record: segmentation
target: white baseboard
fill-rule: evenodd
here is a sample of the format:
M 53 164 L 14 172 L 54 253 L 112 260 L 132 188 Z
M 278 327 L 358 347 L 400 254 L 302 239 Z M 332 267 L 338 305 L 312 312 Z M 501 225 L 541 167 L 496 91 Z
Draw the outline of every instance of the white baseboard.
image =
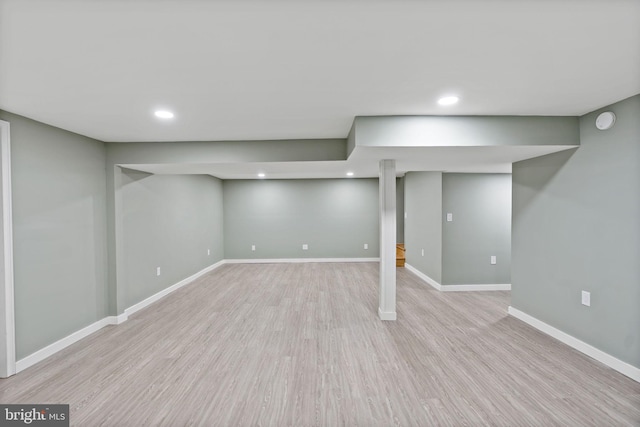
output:
M 110 324 L 117 325 L 123 323 L 128 320 L 128 317 L 126 313 L 123 313 L 117 316 L 109 316 L 108 319 L 110 319 Z
M 397 314 L 394 310 L 394 312 L 385 312 L 379 307 L 378 311 L 379 317 L 381 320 L 385 320 L 394 321 L 397 319 Z
M 225 260 L 222 260 L 186 278 L 175 284 L 170 286 L 138 303 L 124 310 L 124 314 L 127 317 L 143 309 L 171 293 L 192 282 L 203 275 L 225 264 Z
M 456 285 L 442 285 L 442 291 L 445 292 L 468 291 L 507 291 L 511 290 L 511 284 L 460 284 Z
M 116 316 L 110 316 L 102 319 L 49 345 L 16 362 L 16 373 L 20 372 L 29 367 L 43 360 L 82 339 L 86 337 L 108 325 L 115 324 Z
M 508 313 L 512 316 L 522 321 L 552 337 L 598 361 L 640 383 L 640 369 L 618 359 L 556 328 L 509 305 Z
M 496 291 L 511 290 L 511 284 L 469 284 L 447 285 L 443 285 L 428 276 L 409 264 L 405 263 L 405 268 L 437 290 L 444 292 L 473 291 Z
M 366 262 L 379 262 L 380 258 L 278 258 L 274 259 L 226 259 L 223 263 L 232 264 L 236 264 L 247 263 L 251 264 L 274 263 L 343 263 Z
M 442 289 L 442 285 L 436 281 L 420 271 L 414 267 L 407 263 L 405 263 L 405 268 L 434 288 L 439 291 L 443 290 Z
M 125 312 L 117 316 L 108 316 L 45 347 L 21 359 L 16 362 L 16 373 L 20 372 L 47 358 L 73 344 L 108 325 L 117 325 L 122 323 L 128 319 L 128 316 L 144 308 L 163 297 L 193 281 L 199 277 L 217 268 L 225 263 L 224 260 L 210 266 L 150 297 L 126 309 Z

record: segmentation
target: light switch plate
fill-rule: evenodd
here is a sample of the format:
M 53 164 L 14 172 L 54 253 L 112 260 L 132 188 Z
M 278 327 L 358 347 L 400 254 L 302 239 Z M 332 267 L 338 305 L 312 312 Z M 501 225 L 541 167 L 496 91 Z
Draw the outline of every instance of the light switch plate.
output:
M 364 249 L 367 250 L 368 249 L 368 245 L 366 242 L 364 245 Z
M 494 265 L 497 263 L 497 257 L 495 256 L 491 256 L 490 261 L 491 264 Z
M 582 304 L 586 306 L 590 306 L 590 292 L 586 291 L 582 291 L 581 300 Z

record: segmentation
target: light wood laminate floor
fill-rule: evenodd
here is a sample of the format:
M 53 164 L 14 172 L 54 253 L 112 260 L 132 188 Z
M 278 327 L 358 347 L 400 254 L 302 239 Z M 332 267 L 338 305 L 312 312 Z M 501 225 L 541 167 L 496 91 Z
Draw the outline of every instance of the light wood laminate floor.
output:
M 509 292 L 439 293 L 402 268 L 398 270 L 397 299 L 398 321 L 385 323 L 377 318 L 378 264 L 366 263 L 336 264 L 227 264 L 136 314 L 122 325 L 108 327 L 9 379 L 0 380 L 0 401 L 4 403 L 70 403 L 72 426 L 233 426 L 237 425 L 310 426 L 426 426 L 437 425 L 556 426 L 617 426 L 640 425 L 640 385 L 506 314 Z

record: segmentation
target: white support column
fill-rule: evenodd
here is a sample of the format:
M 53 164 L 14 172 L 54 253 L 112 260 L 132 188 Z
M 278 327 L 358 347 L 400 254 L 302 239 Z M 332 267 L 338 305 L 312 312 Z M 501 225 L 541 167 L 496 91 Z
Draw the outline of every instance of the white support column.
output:
M 113 165 L 114 173 L 114 233 L 115 275 L 115 315 L 119 317 L 124 315 L 126 307 L 125 298 L 126 291 L 125 286 L 125 271 L 124 242 L 123 219 L 124 218 L 122 192 L 123 194 L 123 175 L 122 166 L 118 165 Z M 125 315 L 124 320 L 127 320 Z
M 396 198 L 396 179 L 395 160 L 380 160 L 379 190 L 380 245 L 380 277 L 379 300 L 379 316 L 381 320 L 396 320 Z
M 15 341 L 14 292 L 13 257 L 13 229 L 12 214 L 10 131 L 10 123 L 0 120 L 0 241 L 0 366 L 0 377 L 5 378 L 16 374 Z

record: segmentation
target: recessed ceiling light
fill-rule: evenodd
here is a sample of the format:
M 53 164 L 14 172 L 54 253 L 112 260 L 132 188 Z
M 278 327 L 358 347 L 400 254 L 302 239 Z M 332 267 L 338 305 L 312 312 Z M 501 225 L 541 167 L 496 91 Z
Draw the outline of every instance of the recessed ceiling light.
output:
M 354 172 L 347 172 L 346 175 L 350 177 L 354 176 Z
M 154 112 L 154 115 L 159 118 L 166 119 L 170 119 L 174 117 L 174 113 L 171 112 L 166 110 L 158 110 Z
M 258 173 L 258 177 L 260 178 L 264 178 L 266 176 L 265 173 Z
M 445 96 L 447 97 L 443 97 L 438 100 L 438 104 L 443 105 L 451 105 L 456 104 L 459 100 L 460 99 L 456 96 Z

